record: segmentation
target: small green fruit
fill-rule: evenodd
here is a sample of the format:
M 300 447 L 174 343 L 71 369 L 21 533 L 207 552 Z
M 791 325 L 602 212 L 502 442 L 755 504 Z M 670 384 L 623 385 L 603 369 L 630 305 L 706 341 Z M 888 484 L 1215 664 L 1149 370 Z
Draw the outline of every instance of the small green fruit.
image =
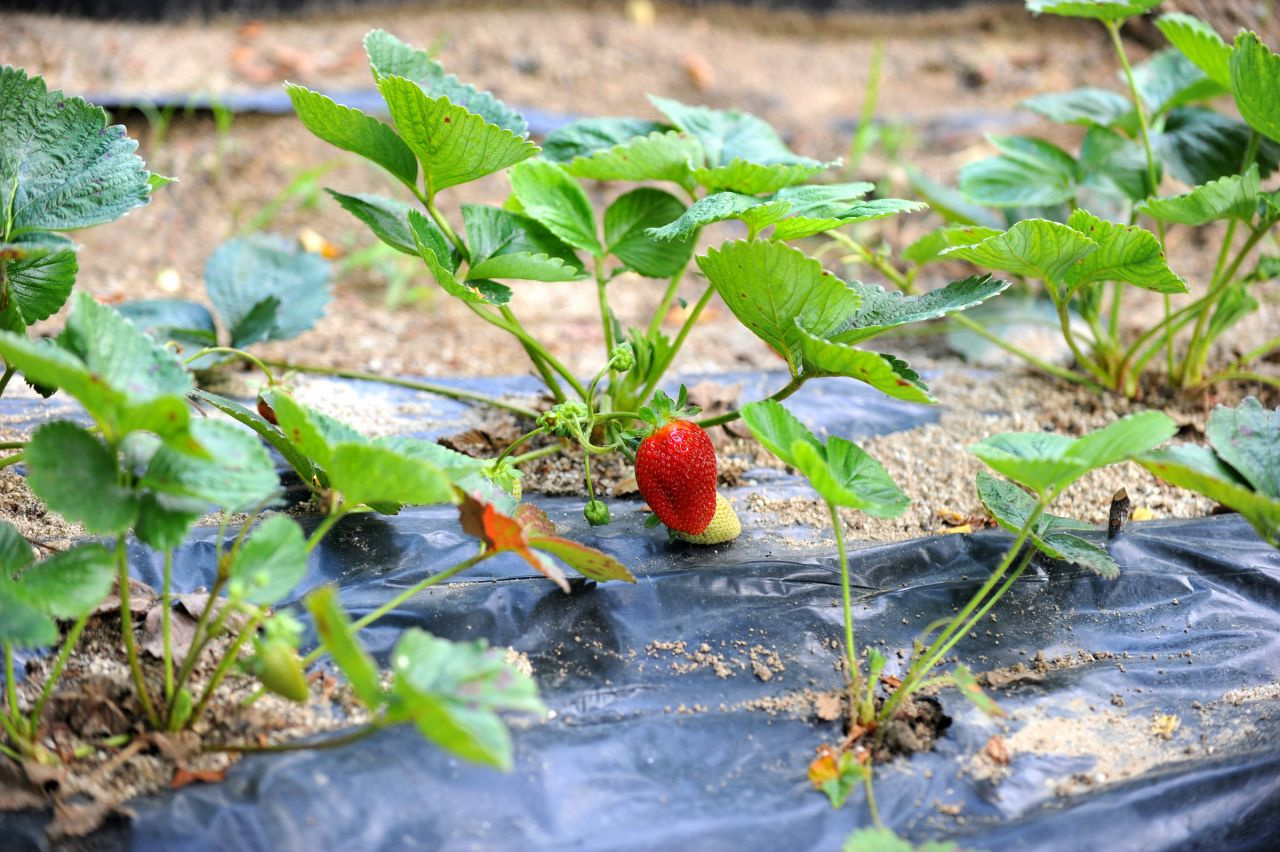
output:
M 584 516 L 591 526 L 602 526 L 610 524 L 612 519 L 608 506 L 603 502 L 599 500 L 591 500 L 584 506 Z

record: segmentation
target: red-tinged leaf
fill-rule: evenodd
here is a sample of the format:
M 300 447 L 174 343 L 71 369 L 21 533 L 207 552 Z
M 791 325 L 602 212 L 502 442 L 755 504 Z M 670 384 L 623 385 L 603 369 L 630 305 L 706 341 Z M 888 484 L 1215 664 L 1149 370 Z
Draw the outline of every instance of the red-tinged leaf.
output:
M 483 503 L 466 494 L 460 506 L 460 520 L 463 531 L 481 540 L 487 547 L 496 552 L 512 551 L 517 553 L 536 570 L 550 579 L 567 594 L 570 590 L 566 577 L 557 566 L 530 550 L 523 526 L 516 520 L 500 513 L 490 504 Z
M 518 506 L 514 514 L 514 518 L 529 536 L 553 536 L 556 532 L 555 526 L 544 510 L 532 504 L 525 503 Z
M 559 537 L 535 535 L 528 540 L 531 546 L 555 556 L 583 575 L 593 580 L 602 581 L 616 580 L 635 583 L 635 578 L 621 562 L 598 550 L 571 540 Z
M 178 789 L 193 783 L 221 783 L 224 779 L 228 768 L 216 769 L 189 769 L 185 767 L 179 766 L 175 770 L 170 786 L 171 789 Z

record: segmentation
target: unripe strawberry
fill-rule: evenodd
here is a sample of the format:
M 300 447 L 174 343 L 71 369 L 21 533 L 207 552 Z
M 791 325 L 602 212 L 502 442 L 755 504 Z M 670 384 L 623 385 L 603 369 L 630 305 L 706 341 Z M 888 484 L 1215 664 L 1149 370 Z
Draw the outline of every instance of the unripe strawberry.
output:
M 709 436 L 701 427 L 689 421 L 674 419 L 663 424 L 641 442 L 636 452 L 635 475 L 640 493 L 658 518 L 670 529 L 697 536 L 706 529 L 716 512 L 716 486 L 717 470 L 714 449 Z
M 707 545 L 721 544 L 737 538 L 741 533 L 741 524 L 731 503 L 723 495 L 717 494 L 715 513 L 711 521 L 701 534 L 692 535 L 678 531 L 673 533 L 677 539 L 694 544 Z

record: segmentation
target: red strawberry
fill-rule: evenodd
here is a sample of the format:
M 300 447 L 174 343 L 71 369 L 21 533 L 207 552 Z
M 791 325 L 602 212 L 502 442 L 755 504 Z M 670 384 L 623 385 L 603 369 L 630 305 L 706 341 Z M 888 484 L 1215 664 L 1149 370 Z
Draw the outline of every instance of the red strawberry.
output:
M 673 419 L 660 426 L 640 443 L 636 454 L 635 473 L 639 491 L 659 519 L 670 529 L 697 536 L 707 528 L 715 514 L 717 501 L 716 494 L 717 468 L 715 453 L 709 436 L 701 427 L 689 421 Z

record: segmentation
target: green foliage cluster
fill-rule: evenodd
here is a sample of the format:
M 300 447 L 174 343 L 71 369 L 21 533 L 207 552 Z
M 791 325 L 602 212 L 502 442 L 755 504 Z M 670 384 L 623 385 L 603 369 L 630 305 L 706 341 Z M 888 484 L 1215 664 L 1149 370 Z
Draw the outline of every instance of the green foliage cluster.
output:
M 1253 286 L 1274 277 L 1275 258 L 1255 253 L 1280 219 L 1280 203 L 1261 183 L 1280 165 L 1280 59 L 1250 31 L 1228 42 L 1207 23 L 1180 11 L 1160 15 L 1155 24 L 1171 45 L 1137 66 L 1130 65 L 1119 31 L 1125 20 L 1157 7 L 1158 2 L 1029 2 L 1033 12 L 1096 19 L 1108 32 L 1127 86 L 1126 92 L 1089 88 L 1032 96 L 1022 106 L 1054 122 L 1084 128 L 1078 153 L 1031 136 L 989 136 L 997 154 L 967 165 L 959 175 L 959 194 L 919 178 L 917 187 L 950 222 L 907 249 L 903 258 L 920 265 L 955 258 L 1041 284 L 1074 359 L 1074 369 L 1057 368 L 962 317 L 961 324 L 1055 375 L 1090 387 L 1138 396 L 1159 364 L 1170 386 L 1189 391 L 1226 379 L 1277 383 L 1251 366 L 1280 345 L 1274 338 L 1213 371 L 1208 366 L 1213 345 L 1258 307 Z M 1167 265 L 1166 236 L 1175 229 L 1196 229 L 1195 239 L 1215 247 L 1216 261 L 1208 280 L 1189 283 Z M 1122 326 L 1126 295 L 1135 287 L 1163 295 L 1164 317 L 1137 334 Z M 1217 108 L 1229 96 L 1240 118 Z M 1170 193 L 1171 180 L 1190 189 Z M 902 276 L 910 284 L 916 269 Z
M 891 328 L 967 309 L 999 293 L 1008 285 L 989 276 L 966 279 L 923 295 L 909 297 L 855 281 L 842 281 L 788 242 L 924 208 L 919 202 L 867 197 L 871 183 L 810 184 L 833 164 L 793 153 L 773 128 L 753 115 L 650 98 L 661 119 L 595 118 L 576 121 L 548 135 L 541 150 L 527 139 L 524 120 L 502 103 L 446 74 L 428 54 L 376 29 L 365 38 L 365 50 L 394 127 L 297 85 L 287 87 L 301 121 L 318 137 L 381 166 L 405 187 L 417 206 L 398 199 L 330 190 L 335 200 L 393 249 L 420 258 L 432 280 L 483 320 L 511 334 L 524 348 L 557 404 L 585 405 L 572 436 L 585 452 L 631 452 L 636 436 L 629 427 L 654 394 L 712 296 L 719 294 L 737 318 L 784 358 L 791 380 L 771 397 L 782 400 L 811 378 L 848 375 L 901 399 L 933 402 L 920 377 L 899 359 L 857 347 Z M 532 285 L 585 279 L 595 281 L 604 344 L 600 371 L 588 382 L 572 373 L 523 328 L 514 309 L 521 299 L 546 297 Z M 609 307 L 609 294 L 624 273 L 667 282 L 656 294 L 650 322 L 624 330 Z M 443 190 L 506 170 L 512 191 L 502 207 L 463 204 L 459 230 L 437 203 Z M 691 259 L 707 280 L 674 339 L 662 329 Z M 742 222 L 748 235 L 693 258 L 701 228 L 728 219 Z M 583 181 L 623 184 L 604 210 L 595 209 Z M 608 514 L 593 506 L 592 521 L 607 521 Z M 629 344 L 630 358 L 615 358 L 620 344 Z M 734 412 L 703 425 L 737 417 Z

